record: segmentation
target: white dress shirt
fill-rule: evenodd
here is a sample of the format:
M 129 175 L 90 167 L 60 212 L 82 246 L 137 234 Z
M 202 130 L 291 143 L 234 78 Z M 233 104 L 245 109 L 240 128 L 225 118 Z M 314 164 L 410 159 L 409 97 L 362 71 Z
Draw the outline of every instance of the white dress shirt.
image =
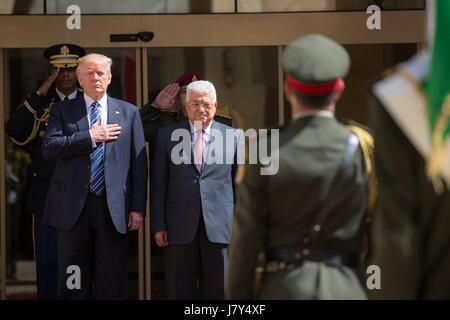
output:
M 77 91 L 79 90 L 75 89 L 74 91 L 67 96 L 69 100 L 75 99 L 77 96 Z M 65 101 L 64 100 L 66 96 L 67 95 L 62 94 L 56 87 L 55 90 L 57 94 L 61 101 Z

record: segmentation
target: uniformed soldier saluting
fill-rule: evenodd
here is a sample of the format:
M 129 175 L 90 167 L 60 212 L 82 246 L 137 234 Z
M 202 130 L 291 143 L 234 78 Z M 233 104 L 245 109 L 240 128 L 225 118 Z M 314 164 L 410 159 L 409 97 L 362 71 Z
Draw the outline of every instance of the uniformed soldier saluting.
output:
M 185 107 L 186 89 L 189 84 L 194 81 L 203 80 L 203 77 L 199 73 L 193 72 L 187 72 L 182 75 L 173 83 L 167 85 L 157 96 L 153 102 L 145 105 L 141 110 L 141 116 L 143 124 L 146 141 L 150 142 L 150 148 L 154 145 L 156 133 L 159 129 L 169 126 L 183 120 L 187 119 L 185 112 Z M 243 129 L 244 124 L 240 114 L 226 105 L 217 107 L 215 120 L 221 123 L 238 128 Z M 172 111 L 168 111 L 175 105 L 177 94 L 179 97 L 180 110 Z
M 55 162 L 44 160 L 41 149 L 42 142 L 44 137 L 48 118 L 53 103 L 74 98 L 83 93 L 77 89 L 76 70 L 79 58 L 85 54 L 84 48 L 71 44 L 59 44 L 47 48 L 43 54 L 50 64 L 50 75 L 36 91 L 27 96 L 25 100 L 12 114 L 6 125 L 6 132 L 15 144 L 27 147 L 31 153 L 32 161 L 32 175 L 28 194 L 26 210 L 34 216 L 34 233 L 37 280 L 37 291 L 39 299 L 56 299 L 57 259 L 56 254 L 57 250 L 55 230 L 50 227 L 41 225 L 41 218 L 48 188 L 55 166 Z
M 293 122 L 280 132 L 279 150 L 272 150 L 271 159 L 279 158 L 279 171 L 274 175 L 260 175 L 261 165 L 249 165 L 243 184 L 239 189 L 230 252 L 228 297 L 232 299 L 247 299 L 255 296 L 262 299 L 366 299 L 366 293 L 362 286 L 359 259 L 363 244 L 363 228 L 368 195 L 368 180 L 364 160 L 357 137 L 335 119 L 335 107 L 344 89 L 343 77 L 348 73 L 350 65 L 349 55 L 344 48 L 332 40 L 320 35 L 308 35 L 293 42 L 284 50 L 283 63 L 287 78 L 285 82 L 285 94 L 291 106 Z M 254 287 L 255 269 L 260 251 L 265 253 L 265 266 L 260 288 L 256 291 Z M 265 143 L 264 137 L 260 137 L 260 143 Z

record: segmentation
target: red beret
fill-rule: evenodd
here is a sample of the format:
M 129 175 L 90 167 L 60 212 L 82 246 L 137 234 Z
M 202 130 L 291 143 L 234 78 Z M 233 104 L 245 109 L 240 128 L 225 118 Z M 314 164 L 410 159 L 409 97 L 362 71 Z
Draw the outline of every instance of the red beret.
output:
M 193 72 L 186 72 L 178 78 L 175 82 L 176 82 L 182 87 L 189 85 L 192 82 L 200 80 L 203 80 L 203 78 L 200 74 Z

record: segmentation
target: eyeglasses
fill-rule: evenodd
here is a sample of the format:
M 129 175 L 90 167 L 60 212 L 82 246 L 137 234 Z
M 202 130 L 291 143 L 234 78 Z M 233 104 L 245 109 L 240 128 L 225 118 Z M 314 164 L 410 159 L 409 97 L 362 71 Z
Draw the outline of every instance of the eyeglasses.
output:
M 210 110 L 214 105 L 215 104 L 202 103 L 194 101 L 189 104 L 192 108 L 196 109 L 196 110 L 203 106 L 204 109 L 206 110 Z

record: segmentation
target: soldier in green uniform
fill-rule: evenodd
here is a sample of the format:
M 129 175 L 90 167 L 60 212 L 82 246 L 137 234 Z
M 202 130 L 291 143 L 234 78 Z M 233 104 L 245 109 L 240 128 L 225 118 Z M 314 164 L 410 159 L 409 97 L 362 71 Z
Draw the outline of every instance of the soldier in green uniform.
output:
M 41 225 L 41 220 L 47 193 L 56 163 L 44 159 L 41 150 L 47 124 L 47 120 L 52 106 L 56 102 L 70 99 L 74 99 L 83 93 L 78 89 L 78 82 L 76 76 L 76 70 L 79 58 L 85 54 L 84 49 L 74 44 L 59 44 L 47 48 L 43 54 L 50 64 L 51 74 L 42 84 L 38 90 L 28 95 L 22 104 L 14 110 L 6 124 L 6 132 L 14 143 L 27 149 L 31 153 L 32 167 L 32 175 L 26 203 L 26 209 L 29 214 L 33 215 L 37 282 L 38 299 L 56 299 L 56 271 L 57 267 L 56 246 L 56 234 L 53 228 Z
M 343 78 L 348 72 L 351 63 L 348 54 L 344 48 L 332 40 L 320 35 L 308 35 L 293 42 L 284 50 L 283 63 L 286 74 L 285 93 L 291 107 L 293 122 L 280 132 L 279 149 L 272 149 L 271 162 L 260 161 L 264 164 L 246 166 L 247 173 L 242 185 L 239 189 L 230 250 L 228 297 L 232 299 L 247 299 L 255 297 L 262 299 L 366 299 L 366 294 L 361 282 L 362 274 L 360 261 L 364 239 L 363 229 L 368 195 L 368 180 L 365 162 L 356 136 L 336 120 L 334 114 L 336 104 L 345 88 Z M 255 288 L 255 269 L 260 251 L 265 255 L 264 271 L 259 288 Z M 270 164 L 278 158 L 278 172 L 273 175 L 262 175 L 260 169 Z M 265 138 L 261 136 L 258 143 L 266 143 Z
M 450 105 L 450 46 L 448 40 L 450 29 L 450 1 L 435 1 L 436 25 L 434 36 L 434 43 L 431 56 L 425 51 L 420 52 L 410 60 L 399 65 L 386 77 L 374 84 L 372 91 L 371 118 L 375 141 L 375 158 L 379 187 L 379 196 L 373 218 L 373 252 L 371 263 L 380 267 L 380 289 L 370 291 L 370 297 L 385 299 L 450 299 L 450 191 L 450 149 L 448 132 L 450 127 L 449 115 Z M 428 18 L 434 19 L 434 12 L 429 12 Z

